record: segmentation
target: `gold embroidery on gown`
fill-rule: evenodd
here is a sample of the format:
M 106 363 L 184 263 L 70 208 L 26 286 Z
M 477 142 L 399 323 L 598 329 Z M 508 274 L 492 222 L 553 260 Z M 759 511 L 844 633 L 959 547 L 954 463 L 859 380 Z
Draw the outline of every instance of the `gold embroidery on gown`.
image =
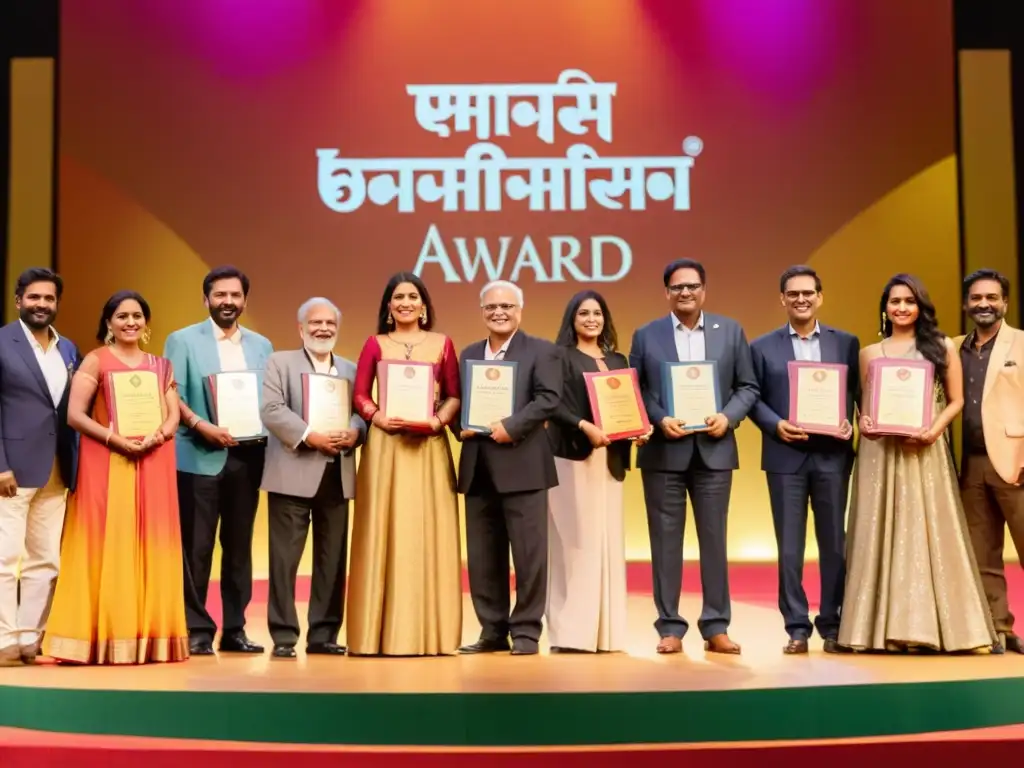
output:
M 929 446 L 907 446 L 900 438 L 884 437 L 874 440 L 861 437 L 853 481 L 847 539 L 847 574 L 839 644 L 861 650 L 889 650 L 926 649 L 949 652 L 988 649 L 997 639 L 970 542 L 947 434 Z M 935 387 L 936 414 L 945 407 L 945 394 L 939 382 Z

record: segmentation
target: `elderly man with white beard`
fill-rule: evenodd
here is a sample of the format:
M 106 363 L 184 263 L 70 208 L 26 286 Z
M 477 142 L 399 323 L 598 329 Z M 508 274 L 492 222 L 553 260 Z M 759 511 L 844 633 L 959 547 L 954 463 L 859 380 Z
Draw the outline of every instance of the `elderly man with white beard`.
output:
M 270 435 L 261 488 L 268 493 L 270 554 L 268 621 L 276 658 L 295 658 L 300 631 L 295 604 L 296 575 L 312 520 L 313 534 L 313 567 L 306 644 L 306 654 L 343 655 L 346 649 L 336 642 L 343 622 L 348 536 L 349 502 L 355 491 L 355 448 L 365 439 L 366 423 L 354 413 L 346 428 L 329 428 L 331 411 L 337 416 L 336 408 L 318 406 L 314 414 L 312 398 L 328 392 L 320 402 L 327 404 L 330 393 L 347 392 L 345 407 L 350 408 L 356 365 L 333 353 L 342 316 L 337 307 L 324 297 L 307 300 L 298 310 L 298 328 L 302 349 L 276 352 L 268 358 L 263 385 L 262 419 Z M 331 378 L 347 381 L 347 385 L 331 382 Z

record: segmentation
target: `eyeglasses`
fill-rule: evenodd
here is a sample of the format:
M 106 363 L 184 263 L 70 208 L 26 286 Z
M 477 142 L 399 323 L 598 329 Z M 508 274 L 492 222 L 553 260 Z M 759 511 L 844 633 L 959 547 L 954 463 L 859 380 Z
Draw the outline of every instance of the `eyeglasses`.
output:
M 703 286 L 701 283 L 685 283 L 683 284 L 678 284 L 669 286 L 668 289 L 671 294 L 676 295 L 686 292 L 695 293 L 700 290 Z
M 514 304 L 503 303 L 501 304 L 492 304 L 482 305 L 483 311 L 488 314 L 492 314 L 499 310 L 507 313 L 517 308 Z

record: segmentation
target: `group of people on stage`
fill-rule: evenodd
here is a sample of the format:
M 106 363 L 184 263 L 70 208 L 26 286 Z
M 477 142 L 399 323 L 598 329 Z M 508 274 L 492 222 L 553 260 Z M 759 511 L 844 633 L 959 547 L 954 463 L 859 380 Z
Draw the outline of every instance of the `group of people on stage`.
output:
M 15 292 L 19 319 L 0 329 L 0 667 L 33 663 L 40 652 L 66 664 L 137 664 L 213 654 L 218 627 L 206 606 L 216 539 L 222 547 L 220 652 L 264 653 L 246 634 L 246 611 L 252 595 L 252 537 L 260 490 L 268 493 L 270 562 L 268 620 L 275 658 L 294 658 L 301 635 L 295 600 L 296 574 L 312 524 L 312 577 L 305 650 L 308 655 L 415 656 L 500 652 L 535 655 L 545 622 L 552 652 L 623 651 L 627 630 L 622 485 L 636 444 L 650 535 L 658 653 L 679 653 L 689 623 L 679 614 L 685 508 L 690 497 L 700 546 L 703 608 L 697 624 L 708 652 L 734 654 L 726 541 L 732 474 L 739 467 L 735 430 L 748 417 L 758 426 L 779 554 L 779 605 L 789 638 L 784 653 L 804 654 L 816 628 L 826 650 L 1024 651 L 1007 604 L 1003 557 L 1005 529 L 1024 555 L 1024 333 L 1005 324 L 1009 281 L 987 269 L 964 281 L 964 307 L 976 326 L 964 340 L 944 337 L 924 286 L 910 275 L 895 275 L 882 290 L 879 343 L 861 349 L 856 337 L 818 322 L 823 286 L 812 268 L 792 267 L 781 276 L 780 297 L 789 322 L 749 344 L 739 323 L 705 310 L 706 269 L 694 260 L 677 260 L 663 271 L 668 313 L 636 330 L 627 357 L 620 351 L 610 308 L 600 293 L 586 289 L 570 299 L 554 344 L 521 331 L 524 292 L 510 281 L 491 282 L 479 294 L 486 337 L 457 354 L 450 338 L 433 330 L 437 316 L 425 284 L 415 274 L 395 274 L 383 290 L 375 333 L 353 363 L 335 354 L 342 313 L 326 298 L 311 298 L 298 309 L 298 348 L 275 352 L 268 339 L 239 324 L 251 286 L 233 266 L 213 269 L 202 284 L 210 319 L 169 334 L 162 357 L 147 351 L 152 310 L 137 292 L 119 291 L 104 304 L 97 331 L 98 348 L 84 355 L 54 328 L 64 283 L 51 269 L 33 268 L 20 275 Z M 933 423 L 912 438 L 879 434 L 868 413 L 870 361 L 878 357 L 929 361 L 935 372 Z M 810 434 L 791 421 L 789 361 L 841 364 L 847 372 L 847 418 L 839 435 Z M 652 429 L 633 440 L 608 438 L 591 409 L 585 374 L 634 369 Z M 515 361 L 514 409 L 483 432 L 460 427 L 466 361 Z M 206 380 L 222 372 L 261 370 L 263 438 L 240 440 L 218 425 Z M 380 360 L 428 364 L 434 375 L 434 416 L 427 425 L 387 416 L 375 387 Z M 714 361 L 721 408 L 696 429 L 669 414 L 665 363 Z M 162 423 L 145 437 L 127 438 L 116 430 L 110 382 L 115 375 L 138 387 L 143 374 L 160 382 Z M 304 415 L 310 373 L 347 380 L 353 399 L 348 428 L 315 432 Z M 802 579 L 808 506 L 813 510 L 822 578 L 820 612 L 812 625 Z M 482 630 L 477 641 L 460 647 L 463 626 L 458 495 L 463 493 L 471 599 Z M 963 411 L 963 460 L 958 477 L 948 428 Z M 457 472 L 447 432 L 462 442 Z M 516 578 L 514 607 L 509 578 L 509 549 Z M 347 647 L 338 642 L 345 618 Z

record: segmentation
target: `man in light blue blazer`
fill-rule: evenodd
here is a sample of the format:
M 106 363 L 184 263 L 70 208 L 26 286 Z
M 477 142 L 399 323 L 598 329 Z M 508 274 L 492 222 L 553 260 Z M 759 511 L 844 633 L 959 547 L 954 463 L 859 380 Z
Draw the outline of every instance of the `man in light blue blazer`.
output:
M 708 652 L 738 654 L 741 648 L 726 634 L 731 620 L 726 533 L 733 472 L 739 467 L 735 430 L 759 397 L 748 342 L 740 325 L 728 317 L 702 312 L 707 290 L 705 268 L 698 262 L 684 258 L 667 265 L 662 276 L 671 313 L 636 330 L 628 357 L 638 376 L 645 406 L 655 430 L 649 442 L 638 449 L 637 464 L 641 471 L 651 546 L 654 595 L 658 618 L 654 625 L 661 638 L 657 648 L 659 653 L 679 653 L 689 623 L 678 613 L 682 578 L 682 543 L 687 495 L 692 502 L 699 543 L 703 606 L 698 626 Z M 662 377 L 665 362 L 716 361 L 720 412 L 706 416 L 702 430 L 688 429 L 668 413 Z
M 264 464 L 266 438 L 237 442 L 226 430 L 215 425 L 210 409 L 206 380 L 210 375 L 227 371 L 263 371 L 273 348 L 268 339 L 238 324 L 249 296 L 249 279 L 235 267 L 225 266 L 212 270 L 203 281 L 204 301 L 211 318 L 174 332 L 167 339 L 164 354 L 173 365 L 181 409 L 179 433 L 176 441 L 179 500 L 185 570 L 186 610 L 192 655 L 212 655 L 217 625 L 205 608 L 214 547 L 219 522 L 222 556 L 220 585 L 223 609 L 223 623 L 219 651 L 260 654 L 265 650 L 245 635 L 245 612 L 252 595 L 252 537 Z

